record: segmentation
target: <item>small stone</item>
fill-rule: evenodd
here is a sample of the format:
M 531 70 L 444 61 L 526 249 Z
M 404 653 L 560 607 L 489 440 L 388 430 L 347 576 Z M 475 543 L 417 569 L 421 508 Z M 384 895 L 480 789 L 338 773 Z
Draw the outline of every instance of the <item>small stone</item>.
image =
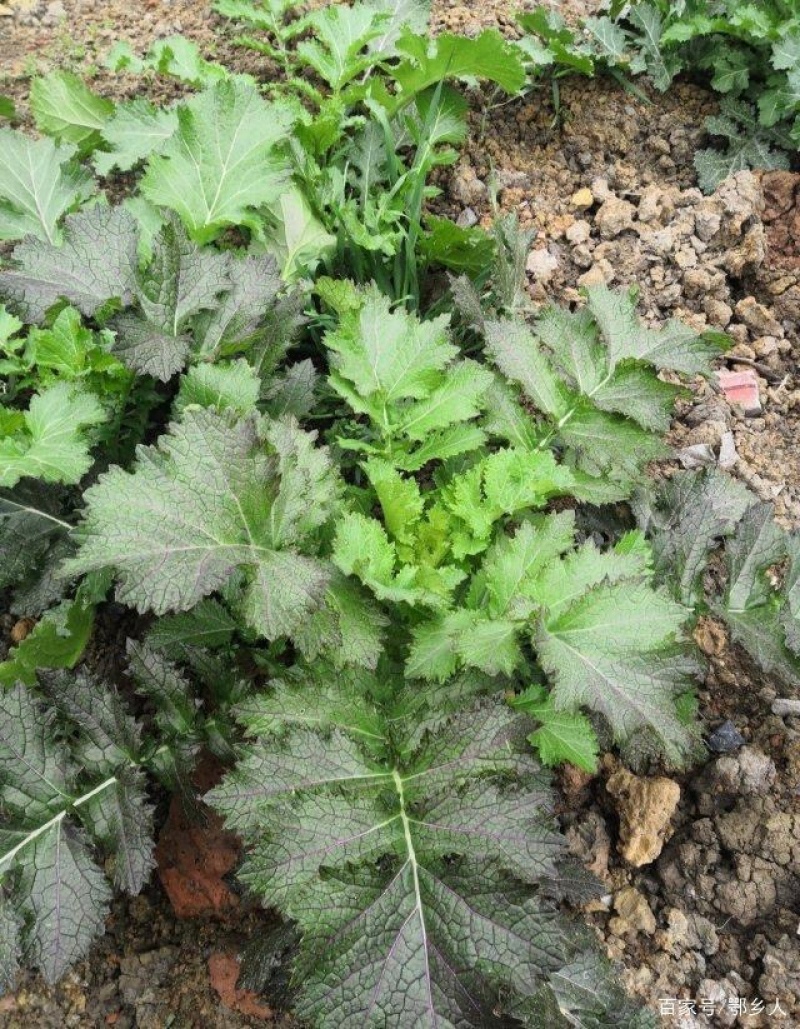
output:
M 605 239 L 612 239 L 624 232 L 633 228 L 633 220 L 635 209 L 633 205 L 627 201 L 612 196 L 605 200 L 597 212 L 595 220 L 600 232 L 601 237 Z
M 706 466 L 714 466 L 717 462 L 714 452 L 710 445 L 706 443 L 700 443 L 681 449 L 678 453 L 678 458 L 683 468 L 688 469 L 695 469 Z
M 596 177 L 591 184 L 591 192 L 594 200 L 601 203 L 613 195 L 610 190 L 608 180 L 603 177 Z
M 618 937 L 630 932 L 635 933 L 641 932 L 651 936 L 656 930 L 656 920 L 644 895 L 634 888 L 626 888 L 619 891 L 614 899 L 614 908 L 618 916 L 610 920 L 609 927 Z
M 531 179 L 529 174 L 520 170 L 508 169 L 498 171 L 498 180 L 501 187 L 507 189 L 529 189 L 531 186 Z
M 662 201 L 664 194 L 663 190 L 654 184 L 645 187 L 642 191 L 638 207 L 638 217 L 640 222 L 646 223 L 656 221 L 661 213 L 662 209 Z
M 760 414 L 762 410 L 759 391 L 758 379 L 755 372 L 751 368 L 741 372 L 722 370 L 717 373 L 718 381 L 723 393 L 730 403 L 735 404 L 743 408 L 745 415 L 752 416 Z
M 665 777 L 643 778 L 634 775 L 621 766 L 608 780 L 605 788 L 615 798 L 620 820 L 620 840 L 619 849 L 624 859 L 637 868 L 650 863 L 659 856 L 671 831 L 670 821 L 677 807 L 680 797 L 679 784 Z
M 12 627 L 9 634 L 12 643 L 16 645 L 26 639 L 33 629 L 36 623 L 34 619 L 28 618 L 22 618 L 15 623 Z
M 730 322 L 733 316 L 733 310 L 729 305 L 720 300 L 714 298 L 710 298 L 706 300 L 704 308 L 710 323 L 720 328 L 725 328 Z
M 674 260 L 677 266 L 683 270 L 696 267 L 698 259 L 697 254 L 691 247 L 683 247 L 674 254 Z
M 575 246 L 570 255 L 574 264 L 579 268 L 586 269 L 590 267 L 594 261 L 593 253 L 589 246 L 585 244 L 580 244 Z
M 710 242 L 719 231 L 721 226 L 721 217 L 718 213 L 707 210 L 699 210 L 695 212 L 695 231 L 700 240 L 704 242 Z
M 765 795 L 775 780 L 777 773 L 776 767 L 772 759 L 762 752 L 751 747 L 744 747 L 738 756 L 738 761 L 740 773 L 740 784 L 741 792 L 747 795 Z
M 778 353 L 780 341 L 775 336 L 763 336 L 754 340 L 753 345 L 754 352 L 758 358 L 765 359 L 770 357 Z
M 526 270 L 536 278 L 539 282 L 548 282 L 553 276 L 559 265 L 558 259 L 554 256 L 545 248 L 540 248 L 532 251 L 528 256 L 526 263 Z
M 716 753 L 728 753 L 737 750 L 743 746 L 745 742 L 744 738 L 738 731 L 730 720 L 726 720 L 710 734 L 707 740 L 707 745 L 709 749 Z
M 470 206 L 480 202 L 486 194 L 486 185 L 478 178 L 474 169 L 469 165 L 462 165 L 455 174 L 452 185 L 452 191 L 456 198 L 464 204 Z
M 589 270 L 577 279 L 579 286 L 588 286 L 608 284 L 613 281 L 616 273 L 612 265 L 605 258 L 595 262 Z
M 725 470 L 729 470 L 735 466 L 739 459 L 736 448 L 734 435 L 731 431 L 727 431 L 721 436 L 718 460 L 719 467 Z
M 683 279 L 685 294 L 690 297 L 705 296 L 708 292 L 711 286 L 711 278 L 708 272 L 701 268 L 691 267 L 686 270 Z
M 778 698 L 772 703 L 771 707 L 772 713 L 780 717 L 792 716 L 796 716 L 800 717 L 800 699 L 782 698 Z
M 754 297 L 750 296 L 743 299 L 736 304 L 736 315 L 755 335 L 781 337 L 784 333 L 781 325 L 771 314 L 768 309 L 756 301 Z
M 63 3 L 59 0 L 54 0 L 48 4 L 46 8 L 45 17 L 48 21 L 55 22 L 60 20 L 66 16 L 66 11 Z
M 570 199 L 570 206 L 583 210 L 590 208 L 594 203 L 594 198 L 590 189 L 585 187 L 574 193 Z
M 471 207 L 467 207 L 462 210 L 457 219 L 456 224 L 462 228 L 470 228 L 477 224 L 478 218 L 476 213 Z
M 575 245 L 581 244 L 587 242 L 591 235 L 591 226 L 586 220 L 578 220 L 568 227 L 565 233 L 566 239 L 571 243 Z

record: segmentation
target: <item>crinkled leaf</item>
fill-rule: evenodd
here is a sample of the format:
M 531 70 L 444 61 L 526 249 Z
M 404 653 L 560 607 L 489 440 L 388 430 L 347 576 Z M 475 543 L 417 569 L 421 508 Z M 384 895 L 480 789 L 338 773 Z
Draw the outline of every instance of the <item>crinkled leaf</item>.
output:
M 0 490 L 0 587 L 4 588 L 19 583 L 35 568 L 41 564 L 49 548 L 59 539 L 69 532 L 71 527 L 62 517 L 60 498 L 57 491 L 34 480 L 19 484 L 13 491 Z
M 598 742 L 590 721 L 583 714 L 557 710 L 553 701 L 542 687 L 533 686 L 513 700 L 514 709 L 523 711 L 541 724 L 530 736 L 529 740 L 546 766 L 554 766 L 566 761 L 588 772 L 597 771 Z
M 406 32 L 397 41 L 396 47 L 403 59 L 392 73 L 405 97 L 416 94 L 446 79 L 487 80 L 494 82 L 512 95 L 520 91 L 525 82 L 525 71 L 519 52 L 501 36 L 497 29 L 486 29 L 474 38 L 447 33 L 439 34 L 432 43 L 425 37 Z
M 12 299 L 29 321 L 41 321 L 49 307 L 61 298 L 65 298 L 87 316 L 91 316 L 110 299 L 118 299 L 124 304 L 130 304 L 134 290 L 137 258 L 137 233 L 135 220 L 124 207 L 97 205 L 66 218 L 63 231 L 63 242 L 57 246 L 50 241 L 28 240 L 16 247 L 11 268 L 0 271 L 0 293 Z
M 182 422 L 172 425 L 157 447 L 141 451 L 133 473 L 113 467 L 86 494 L 87 512 L 79 555 L 64 564 L 68 574 L 83 573 L 94 568 L 113 567 L 118 571 L 117 597 L 142 611 L 188 610 L 203 598 L 226 585 L 237 568 L 246 576 L 240 604 L 251 627 L 271 638 L 292 632 L 321 600 L 328 576 L 324 565 L 294 548 L 308 546 L 308 536 L 328 518 L 336 491 L 336 481 L 326 451 L 313 449 L 313 437 L 288 424 L 274 423 L 266 428 L 267 443 L 261 441 L 253 418 L 235 421 L 205 409 L 186 409 Z
M 138 309 L 126 310 L 114 318 L 112 326 L 118 335 L 113 349 L 123 362 L 134 370 L 166 381 L 185 364 L 193 343 L 190 320 L 200 312 L 214 307 L 216 298 L 230 287 L 228 256 L 209 249 L 201 249 L 189 240 L 177 220 L 170 220 L 154 240 L 151 261 L 137 275 L 135 293 Z
M 203 364 L 192 367 L 181 379 L 179 391 L 175 401 L 175 412 L 179 415 L 189 404 L 211 408 L 218 411 L 230 410 L 242 415 L 254 412 L 260 389 L 260 380 L 249 364 L 243 358 L 235 361 L 216 364 Z
M 730 534 L 754 499 L 752 493 L 740 482 L 716 469 L 699 473 L 679 472 L 656 489 L 640 489 L 634 499 L 634 506 L 639 524 L 647 533 L 653 547 L 654 567 L 658 580 L 669 583 L 680 603 L 692 607 L 702 596 L 702 580 L 709 553 L 717 539 Z
M 540 619 L 533 636 L 538 656 L 553 682 L 552 696 L 556 709 L 573 711 L 582 704 L 602 713 L 609 722 L 617 739 L 624 740 L 637 730 L 646 729 L 656 734 L 670 760 L 680 761 L 692 745 L 689 733 L 676 714 L 674 697 L 688 689 L 693 665 L 672 644 L 687 617 L 684 609 L 643 582 L 621 580 L 616 583 L 599 583 Z
M 210 799 L 245 840 L 250 852 L 242 878 L 298 920 L 304 934 L 299 967 L 303 982 L 297 1010 L 299 1015 L 331 1028 L 348 1020 L 365 1026 L 390 1024 L 490 1026 L 498 989 L 527 996 L 567 960 L 570 948 L 557 917 L 524 886 L 555 875 L 563 846 L 548 824 L 548 790 L 524 744 L 525 723 L 501 705 L 489 703 L 463 711 L 402 762 L 381 748 L 380 734 L 361 723 L 314 733 L 292 718 L 266 721 L 255 713 L 253 725 L 269 733 L 279 730 L 281 741 L 256 741 Z
M 18 681 L 29 684 L 35 683 L 38 670 L 46 668 L 73 668 L 82 657 L 89 640 L 94 621 L 95 605 L 91 602 L 80 598 L 75 600 L 65 600 L 45 613 L 32 630 L 10 653 L 7 659 L 0 664 L 0 684 L 6 686 Z
M 9 129 L 0 128 L 0 240 L 12 240 L 31 235 L 55 245 L 60 239 L 59 223 L 63 215 L 73 210 L 91 195 L 94 189 L 94 183 L 90 176 L 73 161 L 76 152 L 74 146 L 58 146 L 47 138 L 35 140 Z

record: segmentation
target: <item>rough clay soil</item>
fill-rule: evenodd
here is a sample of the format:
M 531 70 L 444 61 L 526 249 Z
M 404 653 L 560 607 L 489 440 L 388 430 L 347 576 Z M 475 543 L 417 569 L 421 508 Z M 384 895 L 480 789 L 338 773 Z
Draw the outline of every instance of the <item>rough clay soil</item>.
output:
M 705 443 L 713 459 L 722 445 L 736 473 L 764 499 L 773 500 L 782 523 L 800 528 L 800 394 L 797 373 L 800 350 L 800 177 L 787 172 L 760 176 L 742 172 L 706 198 L 696 188 L 691 156 L 703 140 L 702 120 L 715 107 L 711 94 L 685 83 L 647 104 L 608 82 L 576 80 L 561 83 L 559 118 L 555 118 L 549 90 L 483 113 L 476 97 L 472 141 L 448 182 L 445 205 L 455 217 L 489 224 L 491 188 L 497 188 L 500 206 L 537 231 L 529 264 L 532 302 L 575 300 L 579 285 L 599 281 L 640 288 L 642 314 L 655 324 L 675 315 L 698 327 L 723 327 L 737 342 L 725 363 L 735 370 L 757 370 L 763 412 L 750 418 L 726 400 L 714 384 L 697 384 L 671 431 L 677 450 Z M 605 788 L 616 767 L 611 758 L 597 777 L 562 775 L 562 820 L 574 849 L 607 885 L 608 894 L 589 915 L 610 953 L 623 963 L 626 983 L 673 1026 L 800 1026 L 800 718 L 771 714 L 772 701 L 788 692 L 752 666 L 715 621 L 705 619 L 697 630 L 698 643 L 710 658 L 710 670 L 700 696 L 702 716 L 712 728 L 730 718 L 746 744 L 677 779 L 681 795 L 666 845 L 657 860 L 637 869 L 620 857 L 620 802 Z M 229 1029 L 266 1023 L 228 989 L 228 1008 L 210 984 L 209 959 L 219 986 L 221 968 L 263 917 L 242 907 L 222 920 L 176 920 L 157 883 L 137 899 L 116 904 L 104 940 L 57 988 L 49 989 L 32 976 L 0 1004 L 0 1026 L 16 1029 L 97 1026 Z M 151 0 L 129 4 L 96 0 L 3 0 L 0 4 L 0 91 L 15 96 L 24 110 L 30 74 L 62 65 L 95 76 L 95 86 L 111 95 L 128 95 L 141 86 L 132 78 L 111 76 L 98 65 L 113 41 L 125 38 L 141 53 L 153 39 L 180 31 L 198 41 L 206 55 L 258 73 L 258 61 L 235 51 L 205 2 Z M 513 3 L 496 0 L 470 6 L 449 0 L 434 4 L 435 27 L 467 32 L 491 23 L 513 33 Z M 657 818 L 659 799 L 651 796 L 630 818 Z M 594 4 L 574 0 L 556 6 L 568 16 L 584 13 Z M 172 87 L 152 82 L 148 92 L 161 96 Z

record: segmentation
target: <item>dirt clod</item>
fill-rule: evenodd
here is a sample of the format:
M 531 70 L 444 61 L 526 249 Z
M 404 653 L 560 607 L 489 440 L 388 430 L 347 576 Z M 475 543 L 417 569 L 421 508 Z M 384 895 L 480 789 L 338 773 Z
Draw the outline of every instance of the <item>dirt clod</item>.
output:
M 639 867 L 651 863 L 659 856 L 670 833 L 670 821 L 680 800 L 680 786 L 674 781 L 665 777 L 645 778 L 635 776 L 626 769 L 621 768 L 608 779 L 606 788 L 615 800 L 620 820 L 620 853 L 632 866 Z

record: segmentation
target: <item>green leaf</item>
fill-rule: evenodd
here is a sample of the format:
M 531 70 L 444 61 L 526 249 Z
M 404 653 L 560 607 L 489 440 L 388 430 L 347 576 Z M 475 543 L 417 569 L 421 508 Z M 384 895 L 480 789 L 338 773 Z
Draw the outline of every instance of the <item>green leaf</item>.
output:
M 276 146 L 287 140 L 294 118 L 288 107 L 266 103 L 252 83 L 237 78 L 217 83 L 178 108 L 179 129 L 159 153 L 150 156 L 141 186 L 142 194 L 153 204 L 170 208 L 178 213 L 192 238 L 201 243 L 214 239 L 225 226 L 236 225 L 258 230 L 261 222 L 257 210 L 276 201 L 287 183 L 287 162 L 277 153 Z
M 91 465 L 88 440 L 85 435 L 86 428 L 96 425 L 105 420 L 106 414 L 95 397 L 67 383 L 59 383 L 33 396 L 24 417 L 24 428 L 0 441 L 0 485 L 10 487 L 26 476 L 38 478 L 45 482 L 77 483 Z
M 236 624 L 229 612 L 218 602 L 212 599 L 207 599 L 199 602 L 190 612 L 159 618 L 147 633 L 147 643 L 151 648 L 162 651 L 169 658 L 179 658 L 185 647 L 199 646 L 213 649 L 223 646 L 230 642 L 236 629 Z
M 193 342 L 190 323 L 199 312 L 215 307 L 216 298 L 231 287 L 228 256 L 210 248 L 202 249 L 188 240 L 179 222 L 173 218 L 162 229 L 153 242 L 152 258 L 144 270 L 138 272 L 134 289 L 138 310 L 123 311 L 110 322 L 117 335 L 113 351 L 126 365 L 136 371 L 166 381 L 186 364 Z
M 508 319 L 504 321 L 489 321 L 485 325 L 486 344 L 489 355 L 508 379 L 519 384 L 540 411 L 558 418 L 562 417 L 569 408 L 569 399 L 563 385 L 553 371 L 543 351 L 525 325 L 518 321 Z
M 12 491 L 0 490 L 0 587 L 5 588 L 22 583 L 31 572 L 45 563 L 44 559 L 48 551 L 58 552 L 60 542 L 71 529 L 70 524 L 63 519 L 59 495 L 52 487 L 48 487 L 35 480 L 29 480 L 19 485 Z
M 672 646 L 686 618 L 685 610 L 640 580 L 602 582 L 587 589 L 580 579 L 572 584 L 568 575 L 566 585 L 577 599 L 559 600 L 558 609 L 541 617 L 533 635 L 539 660 L 553 682 L 552 697 L 556 710 L 573 712 L 583 704 L 604 715 L 610 724 L 617 740 L 624 741 L 636 730 L 646 729 L 655 736 L 669 759 L 680 763 L 691 749 L 692 737 L 676 714 L 674 697 L 687 690 L 694 665 Z
M 196 43 L 182 35 L 174 35 L 155 42 L 148 53 L 147 64 L 159 73 L 169 75 L 198 88 L 211 85 L 222 79 L 228 78 L 229 73 L 222 65 L 207 61 L 201 57 Z
M 295 186 L 283 191 L 271 212 L 275 224 L 266 231 L 265 239 L 267 247 L 277 259 L 283 279 L 288 282 L 294 282 L 303 275 L 312 272 L 321 261 L 330 254 L 336 243 L 335 238 L 326 231 L 324 226 L 314 214 L 304 194 Z
M 513 707 L 524 712 L 541 724 L 530 736 L 529 740 L 538 753 L 544 765 L 551 767 L 566 761 L 587 772 L 597 771 L 598 751 L 598 742 L 590 722 L 584 715 L 557 710 L 552 699 L 541 686 L 533 686 L 512 700 Z
M 58 71 L 33 80 L 30 95 L 31 110 L 39 130 L 61 142 L 75 145 L 83 156 L 100 146 L 104 126 L 115 110 L 113 102 L 91 91 L 80 78 L 68 71 Z
M 726 594 L 726 605 L 730 611 L 742 611 L 750 607 L 762 604 L 766 601 L 771 588 L 765 577 L 766 569 L 782 560 L 786 554 L 786 537 L 774 520 L 774 510 L 772 505 L 765 502 L 751 506 L 743 517 L 734 536 L 726 547 L 728 571 L 728 584 Z
M 50 307 L 60 299 L 66 299 L 85 315 L 92 316 L 109 300 L 119 300 L 123 305 L 131 303 L 136 280 L 137 252 L 137 232 L 135 220 L 125 208 L 97 205 L 66 218 L 62 243 L 56 246 L 50 241 L 29 239 L 14 248 L 12 268 L 0 270 L 0 292 L 14 301 L 29 321 L 41 321 Z
M 8 686 L 18 682 L 35 685 L 37 673 L 40 669 L 73 668 L 83 656 L 94 624 L 95 604 L 78 597 L 74 600 L 63 601 L 44 615 L 37 623 L 28 636 L 11 651 L 8 658 L 0 664 L 0 685 Z
M 352 6 L 333 6 L 315 10 L 305 19 L 305 23 L 312 31 L 315 38 L 311 40 L 303 40 L 298 44 L 297 53 L 336 92 L 340 91 L 346 84 L 376 62 L 377 56 L 374 52 L 365 52 L 366 46 L 380 34 L 386 35 L 387 19 L 379 10 L 363 3 Z
M 0 240 L 12 240 L 31 235 L 55 245 L 60 239 L 59 222 L 63 215 L 76 208 L 94 192 L 94 183 L 90 176 L 74 162 L 75 148 L 71 146 L 58 146 L 49 139 L 34 140 L 9 129 L 0 128 Z
M 191 368 L 181 379 L 179 391 L 175 401 L 175 413 L 179 416 L 188 405 L 196 405 L 213 409 L 219 412 L 229 409 L 243 416 L 255 410 L 259 394 L 260 381 L 250 365 L 243 358 L 236 361 L 212 365 L 205 363 Z
M 653 330 L 642 326 L 635 312 L 635 296 L 621 292 L 614 292 L 602 286 L 594 286 L 586 289 L 587 303 L 606 343 L 611 367 L 626 359 L 633 359 L 651 364 L 660 370 L 668 369 L 691 374 L 708 374 L 711 369 L 710 361 L 722 351 L 719 337 L 699 334 L 677 321 L 671 321 L 663 329 Z
M 0 693 L 0 790 L 3 816 L 0 825 L 0 874 L 24 925 L 21 938 L 27 961 L 42 972 L 47 981 L 54 984 L 71 965 L 86 954 L 95 937 L 102 932 L 111 896 L 109 886 L 90 849 L 90 842 L 107 843 L 115 859 L 119 884 L 139 889 L 152 867 L 152 830 L 149 813 L 132 790 L 136 789 L 130 758 L 119 745 L 124 737 L 136 748 L 138 731 L 114 695 L 86 678 L 53 680 L 47 688 L 54 706 L 45 707 L 21 684 Z M 82 752 L 106 756 L 89 771 L 77 756 Z M 88 832 L 81 829 L 79 819 L 86 821 Z M 67 745 L 77 747 L 74 758 Z
M 457 273 L 463 273 L 474 279 L 489 270 L 495 257 L 495 243 L 491 236 L 479 228 L 462 228 L 448 219 L 433 216 L 429 216 L 426 221 L 427 230 L 422 236 L 420 242 L 421 253 L 427 262 L 434 265 L 439 265 Z
M 109 175 L 113 170 L 128 171 L 155 153 L 160 153 L 178 129 L 178 115 L 175 108 L 157 107 L 145 99 L 138 97 L 125 104 L 118 105 L 115 111 L 102 127 L 102 139 L 108 151 L 97 152 L 94 157 L 94 166 L 99 175 Z
M 328 576 L 324 564 L 301 551 L 313 546 L 313 533 L 328 519 L 338 486 L 326 451 L 312 448 L 314 437 L 285 422 L 266 425 L 261 438 L 254 418 L 234 420 L 205 409 L 189 408 L 156 447 L 141 451 L 133 473 L 112 467 L 85 495 L 87 510 L 79 555 L 65 563 L 65 574 L 81 574 L 93 569 L 113 567 L 118 573 L 117 597 L 142 611 L 153 610 L 156 614 L 187 610 L 214 591 L 229 586 L 237 568 L 244 575 L 243 591 L 238 602 L 246 623 L 269 639 L 292 633 L 322 600 Z
M 525 81 L 525 70 L 518 51 L 500 35 L 496 29 L 486 29 L 474 38 L 443 33 L 431 41 L 422 36 L 406 32 L 397 41 L 397 49 L 403 59 L 392 73 L 400 88 L 403 98 L 411 97 L 446 79 L 487 80 L 494 82 L 512 95 L 521 91 Z
M 337 522 L 332 560 L 345 575 L 355 575 L 381 600 L 438 607 L 446 605 L 451 591 L 463 577 L 463 573 L 454 567 L 426 568 L 411 564 L 402 564 L 398 562 L 395 544 L 389 540 L 381 524 L 375 520 L 356 513 L 348 513 Z
M 556 915 L 524 886 L 553 876 L 563 848 L 544 813 L 549 793 L 536 764 L 523 750 L 524 722 L 497 703 L 473 705 L 440 726 L 435 738 L 410 749 L 407 759 L 399 761 L 380 739 L 379 722 L 342 719 L 339 705 L 328 691 L 320 734 L 278 710 L 273 721 L 255 716 L 251 726 L 282 733 L 280 741 L 257 739 L 235 769 L 209 797 L 233 829 L 244 836 L 249 852 L 242 879 L 299 921 L 304 936 L 298 970 L 302 984 L 297 1016 L 331 1027 L 348 1020 L 370 1027 L 391 1024 L 485 1026 L 497 1024 L 492 1011 L 498 989 L 513 997 L 548 988 L 548 978 L 566 961 L 569 948 Z M 342 687 L 341 698 L 352 698 L 352 688 Z
M 9 97 L 0 94 L 0 117 L 13 122 L 16 120 L 16 109 L 13 100 Z
M 652 543 L 656 576 L 660 582 L 668 582 L 678 601 L 687 607 L 694 607 L 703 597 L 703 578 L 709 553 L 719 539 L 732 533 L 745 511 L 753 502 L 753 494 L 740 482 L 715 469 L 701 473 L 679 472 L 657 488 L 641 488 L 633 500 L 638 522 Z

